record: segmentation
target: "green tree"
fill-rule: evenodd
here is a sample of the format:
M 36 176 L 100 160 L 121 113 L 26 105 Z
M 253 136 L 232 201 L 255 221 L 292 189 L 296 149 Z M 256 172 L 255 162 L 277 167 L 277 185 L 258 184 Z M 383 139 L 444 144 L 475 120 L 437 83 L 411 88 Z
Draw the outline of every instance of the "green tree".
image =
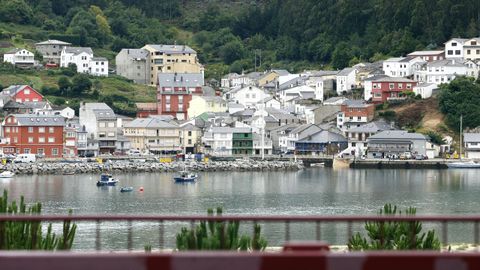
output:
M 244 54 L 244 49 L 243 44 L 239 41 L 237 40 L 226 43 L 220 50 L 220 53 L 223 59 L 223 60 L 226 64 L 230 64 L 234 62 L 236 60 L 238 60 L 242 58 Z
M 332 56 L 332 66 L 337 69 L 342 69 L 348 66 L 349 62 L 353 57 L 352 52 L 351 54 L 350 48 L 346 42 L 341 42 L 336 46 Z
M 89 75 L 83 74 L 81 73 L 74 76 L 72 82 L 72 89 L 73 95 L 78 96 L 80 96 L 86 93 L 91 89 L 92 85 L 92 83 L 88 76 Z
M 58 80 L 58 82 L 57 83 L 60 91 L 66 95 L 64 96 L 68 96 L 68 94 L 72 87 L 72 83 L 69 78 L 65 76 L 61 76 Z
M 368 236 L 368 240 L 359 233 L 355 234 L 348 242 L 348 247 L 350 251 L 369 250 L 440 250 L 440 242 L 433 229 L 426 232 L 422 232 L 422 223 L 418 221 L 410 221 L 406 222 L 396 221 L 375 221 L 373 222 L 366 222 L 365 227 Z M 379 215 L 392 216 L 397 215 L 397 206 L 392 206 L 391 204 L 387 204 L 379 211 Z M 405 209 L 405 216 L 414 216 L 416 213 L 416 209 L 412 207 Z M 398 215 L 402 215 L 402 211 L 398 211 Z
M 0 0 L 0 19 L 1 21 L 25 24 L 32 22 L 33 16 L 33 12 L 29 5 L 23 0 Z

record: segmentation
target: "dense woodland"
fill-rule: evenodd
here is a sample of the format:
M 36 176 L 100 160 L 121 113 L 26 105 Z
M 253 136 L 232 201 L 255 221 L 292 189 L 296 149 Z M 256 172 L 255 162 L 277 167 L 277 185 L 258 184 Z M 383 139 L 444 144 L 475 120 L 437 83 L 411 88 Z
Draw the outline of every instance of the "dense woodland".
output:
M 320 1 L 308 0 L 233 1 L 153 0 L 0 0 L 0 21 L 37 26 L 44 31 L 30 33 L 22 37 L 37 40 L 48 38 L 56 38 L 72 42 L 78 45 L 117 51 L 124 47 L 140 47 L 147 43 L 185 43 L 198 50 L 201 60 L 214 69 L 217 76 L 229 71 L 253 70 L 257 54 L 257 67 L 261 69 L 284 66 L 292 70 L 323 66 L 341 68 L 360 61 L 373 61 L 394 55 L 399 56 L 414 50 L 441 47 L 445 41 L 452 37 L 467 37 L 480 36 L 480 0 L 407 0 L 401 1 L 379 0 L 324 0 Z M 1 34 L 3 38 L 16 34 L 3 30 Z

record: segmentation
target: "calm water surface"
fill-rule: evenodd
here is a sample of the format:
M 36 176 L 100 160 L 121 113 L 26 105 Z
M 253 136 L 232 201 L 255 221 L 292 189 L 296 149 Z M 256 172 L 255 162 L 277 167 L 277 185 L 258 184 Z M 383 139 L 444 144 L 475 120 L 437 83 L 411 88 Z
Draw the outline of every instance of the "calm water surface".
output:
M 205 214 L 207 208 L 222 206 L 227 214 L 299 215 L 374 214 L 386 203 L 393 203 L 403 207 L 414 206 L 419 214 L 480 214 L 480 185 L 479 170 L 335 170 L 327 168 L 313 168 L 295 172 L 209 172 L 200 174 L 200 181 L 192 184 L 174 184 L 171 173 L 150 173 L 115 175 L 120 181 L 120 186 L 134 186 L 136 191 L 129 193 L 120 193 L 120 187 L 99 188 L 95 185 L 98 175 L 83 175 L 17 176 L 10 180 L 0 180 L 0 189 L 8 189 L 11 198 L 18 198 L 23 194 L 29 202 L 40 201 L 43 205 L 44 213 L 66 214 L 70 208 L 77 214 L 167 214 L 172 215 Z M 102 249 L 125 249 L 127 236 L 126 224 L 117 223 L 101 223 Z M 134 223 L 134 247 L 141 249 L 147 244 L 151 244 L 154 248 L 158 246 L 158 223 Z M 95 248 L 95 223 L 80 223 L 74 247 L 79 250 L 91 249 Z M 345 224 L 322 224 L 322 237 L 331 243 L 346 244 L 347 234 Z M 449 226 L 449 242 L 473 242 L 473 225 L 460 225 Z M 270 245 L 282 245 L 285 226 L 281 224 L 269 224 L 262 227 Z M 292 224 L 291 239 L 311 239 L 315 237 L 315 226 L 311 224 Z M 166 223 L 165 246 L 174 247 L 175 234 L 181 226 L 189 226 L 189 223 Z M 247 224 L 241 227 L 246 232 L 251 233 L 251 225 Z M 355 224 L 354 229 L 359 230 L 362 224 Z M 145 187 L 143 192 L 138 191 L 138 187 Z M 434 223 L 426 226 L 435 227 Z

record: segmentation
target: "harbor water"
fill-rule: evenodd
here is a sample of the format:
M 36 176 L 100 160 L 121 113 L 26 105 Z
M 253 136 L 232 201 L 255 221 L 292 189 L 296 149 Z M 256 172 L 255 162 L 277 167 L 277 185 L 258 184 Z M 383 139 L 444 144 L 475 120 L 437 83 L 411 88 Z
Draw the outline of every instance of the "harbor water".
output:
M 114 174 L 120 181 L 118 187 L 99 187 L 95 185 L 100 175 L 87 174 L 71 175 L 25 175 L 0 180 L 0 190 L 8 189 L 10 198 L 19 200 L 20 195 L 24 195 L 27 202 L 42 202 L 44 214 L 67 214 L 70 208 L 76 214 L 137 214 L 194 215 L 206 214 L 207 208 L 223 207 L 225 214 L 260 215 L 351 215 L 374 214 L 386 203 L 396 204 L 403 209 L 410 206 L 417 207 L 417 214 L 448 214 L 463 215 L 480 214 L 480 179 L 477 170 L 457 170 L 353 169 L 334 170 L 329 168 L 311 168 L 298 171 L 278 172 L 200 172 L 200 180 L 195 183 L 177 184 L 173 182 L 173 173 Z M 103 222 L 101 226 L 101 244 L 103 250 L 123 250 L 127 248 L 127 224 L 119 222 Z M 159 247 L 159 224 L 150 222 L 134 222 L 133 227 L 133 245 L 135 249 L 143 249 L 145 245 L 151 245 L 155 249 Z M 74 246 L 76 250 L 94 249 L 96 224 L 80 221 Z M 321 226 L 322 239 L 330 243 L 344 245 L 347 241 L 347 224 L 328 223 Z M 473 224 L 453 224 L 448 226 L 449 242 L 462 243 L 473 243 Z M 279 246 L 284 242 L 285 223 L 263 224 L 262 230 L 270 246 Z M 290 239 L 307 240 L 315 238 L 315 224 L 295 224 L 290 225 Z M 189 223 L 165 223 L 165 233 L 161 248 L 175 248 L 175 234 L 182 226 L 190 227 Z M 253 224 L 241 224 L 241 231 L 251 234 Z M 134 192 L 120 193 L 120 186 L 133 186 Z M 362 231 L 363 224 L 354 224 L 354 231 Z M 437 223 L 424 226 L 438 229 Z M 143 192 L 138 191 L 143 186 Z

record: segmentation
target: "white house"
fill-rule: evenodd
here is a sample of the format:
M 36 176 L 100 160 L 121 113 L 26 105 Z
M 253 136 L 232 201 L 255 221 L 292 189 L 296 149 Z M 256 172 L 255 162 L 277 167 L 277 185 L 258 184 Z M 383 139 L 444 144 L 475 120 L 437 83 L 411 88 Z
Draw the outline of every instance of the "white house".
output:
M 420 70 L 416 70 L 414 74 L 414 79 L 419 82 L 432 83 L 438 85 L 444 83 L 448 83 L 452 80 L 459 75 L 471 76 L 472 77 L 477 78 L 478 74 L 478 66 L 474 62 L 470 61 L 465 61 L 462 59 L 449 58 L 451 59 L 448 59 L 430 62 L 422 66 Z
M 422 83 L 413 87 L 413 93 L 414 91 L 415 95 L 419 95 L 424 99 L 429 98 L 432 96 L 433 90 L 437 88 L 437 85 L 433 83 Z
M 85 126 L 85 130 L 90 138 L 92 137 L 98 141 L 99 147 L 101 153 L 113 153 L 115 150 L 118 132 L 117 125 L 117 117 L 111 108 L 106 103 L 82 103 L 79 110 L 79 119 L 80 125 Z
M 262 100 L 257 103 L 256 107 L 259 111 L 261 109 L 270 108 L 281 109 L 281 105 L 280 101 L 275 98 L 270 96 Z
M 458 38 L 454 38 L 452 39 L 451 39 L 445 43 L 445 56 L 447 59 L 450 58 L 464 58 L 464 45 L 467 40 L 468 39 Z
M 423 63 L 427 62 L 420 57 L 409 56 L 407 57 L 402 57 L 392 58 L 388 59 L 383 62 L 383 70 L 386 75 L 392 77 L 407 77 L 413 75 L 414 71 L 414 64 L 419 63 Z
M 237 90 L 233 90 L 225 94 L 225 98 L 230 101 L 232 101 L 236 103 L 241 104 L 248 108 L 253 108 L 259 102 L 271 96 L 263 90 L 257 87 L 253 86 L 247 86 Z
M 25 49 L 22 49 L 16 48 L 4 54 L 4 62 L 8 62 L 14 65 L 27 66 L 32 66 L 35 64 L 34 55 L 33 53 Z
M 464 143 L 465 155 L 466 158 L 475 159 L 480 159 L 480 133 L 464 133 L 463 135 L 464 139 Z
M 95 76 L 108 76 L 108 61 L 106 58 L 102 57 L 92 57 L 89 64 L 89 69 L 88 73 Z
M 108 59 L 101 57 L 94 57 L 92 49 L 89 47 L 64 47 L 61 53 L 60 63 L 60 67 L 67 67 L 71 64 L 75 64 L 77 68 L 77 73 L 85 73 L 90 74 L 96 76 L 108 76 Z
M 355 88 L 356 84 L 356 74 L 357 70 L 353 68 L 345 68 L 336 75 L 337 84 L 336 88 L 337 94 L 341 95 L 344 91 L 348 92 Z
M 77 73 L 89 73 L 89 68 L 90 62 L 93 57 L 93 50 L 89 47 L 64 47 L 61 53 L 60 67 L 67 67 L 71 64 L 75 64 L 77 68 Z
M 465 42 L 463 47 L 464 59 L 469 60 L 473 60 L 475 61 L 480 59 L 480 37 L 476 38 L 473 38 L 466 41 Z

